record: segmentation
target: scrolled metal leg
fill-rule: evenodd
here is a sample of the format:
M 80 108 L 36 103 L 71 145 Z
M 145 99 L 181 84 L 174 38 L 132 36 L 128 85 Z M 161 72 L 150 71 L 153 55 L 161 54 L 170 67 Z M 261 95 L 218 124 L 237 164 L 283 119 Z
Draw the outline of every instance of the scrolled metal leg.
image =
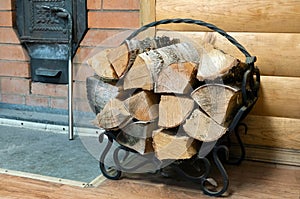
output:
M 105 148 L 100 157 L 99 166 L 102 173 L 105 177 L 109 179 L 116 180 L 120 179 L 122 172 L 116 168 L 113 167 L 115 166 L 110 167 L 106 167 L 106 166 L 104 163 L 106 157 L 111 147 L 113 142 L 113 138 L 107 133 L 103 133 L 99 135 L 99 142 L 102 143 L 103 143 L 104 139 L 104 135 L 106 135 L 108 138 L 108 142 Z
M 241 163 L 245 158 L 245 154 L 246 154 L 244 145 L 241 138 L 239 133 L 240 131 L 239 132 L 240 127 L 243 127 L 244 129 L 244 133 L 247 134 L 248 128 L 246 124 L 244 123 L 239 123 L 234 130 L 234 133 L 237 139 L 239 147 L 240 147 L 240 153 L 239 157 L 238 157 L 234 159 L 232 159 L 232 158 L 227 161 L 226 162 L 226 163 L 231 164 L 237 165 L 241 164 Z
M 215 146 L 213 153 L 213 159 L 222 177 L 222 188 L 219 190 L 211 190 L 205 185 L 208 183 L 217 189 L 218 187 L 218 185 L 214 179 L 210 178 L 204 178 L 201 183 L 204 194 L 211 196 L 220 196 L 224 194 L 227 190 L 229 185 L 229 179 L 226 171 L 223 165 L 218 156 L 218 154 L 220 150 L 224 150 L 226 154 L 227 159 L 229 155 L 229 151 L 228 149 L 225 145 Z
M 176 164 L 176 163 L 171 164 L 171 166 L 178 174 L 191 181 L 197 183 L 201 183 L 209 174 L 211 169 L 211 165 L 208 159 L 204 157 L 201 158 L 197 157 L 196 158 L 190 165 L 192 165 L 194 166 L 194 170 L 196 170 L 198 171 L 200 175 L 199 176 L 191 175 L 186 172 L 181 168 L 180 169 L 180 164 Z M 195 163 L 199 161 L 202 161 L 204 164 L 204 169 L 200 168 L 199 164 L 197 164 Z M 197 169 L 196 166 L 196 165 L 198 165 Z
M 151 156 L 151 154 L 145 155 L 143 155 L 143 159 L 144 157 L 145 159 L 146 160 L 138 164 L 133 167 L 129 168 L 124 165 L 122 165 L 121 161 L 119 159 L 119 152 L 121 151 L 125 151 L 125 156 L 122 161 L 125 162 L 125 161 L 129 156 L 130 152 L 133 153 L 138 154 L 137 152 L 131 151 L 127 148 L 122 146 L 120 146 L 116 148 L 113 154 L 113 158 L 115 163 L 116 163 L 117 169 L 122 171 L 125 172 L 131 173 L 137 171 L 137 169 L 138 169 L 148 164 L 153 164 L 153 158 L 146 156 Z

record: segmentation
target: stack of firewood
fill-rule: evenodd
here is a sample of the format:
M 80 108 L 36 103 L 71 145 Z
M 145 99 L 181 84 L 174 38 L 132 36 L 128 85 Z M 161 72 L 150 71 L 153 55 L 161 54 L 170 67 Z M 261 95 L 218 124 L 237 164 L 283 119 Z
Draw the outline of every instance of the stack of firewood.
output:
M 209 44 L 204 42 L 197 45 L 190 42 L 182 42 L 178 39 L 174 39 L 165 36 L 154 38 L 148 38 L 140 41 L 135 39 L 126 41 L 119 47 L 102 51 L 89 59 L 88 63 L 94 70 L 97 75 L 87 78 L 87 87 L 89 103 L 96 114 L 96 124 L 101 128 L 118 132 L 117 142 L 142 154 L 154 152 L 158 159 L 189 159 L 198 152 L 200 143 L 218 140 L 226 131 L 237 111 L 242 105 L 241 83 L 243 75 L 248 66 L 240 61 Z

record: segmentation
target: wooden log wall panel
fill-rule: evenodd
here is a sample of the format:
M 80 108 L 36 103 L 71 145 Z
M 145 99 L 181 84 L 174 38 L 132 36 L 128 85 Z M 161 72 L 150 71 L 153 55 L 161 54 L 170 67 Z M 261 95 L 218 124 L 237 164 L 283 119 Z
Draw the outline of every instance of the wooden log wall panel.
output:
M 234 32 L 238 31 L 247 32 L 284 32 L 295 33 L 300 32 L 300 2 L 297 0 L 242 0 L 238 1 L 226 0 L 218 0 L 214 1 L 208 0 L 197 1 L 193 0 L 156 0 L 156 20 L 159 20 L 169 18 L 190 18 L 202 20 L 213 24 L 225 30 Z M 207 30 L 206 28 L 202 28 L 198 26 L 193 26 L 185 24 L 173 24 L 166 26 L 169 28 L 188 31 L 189 30 Z
M 259 66 L 262 75 L 285 76 L 300 77 L 300 33 L 250 33 L 232 32 L 227 33 L 235 38 L 240 44 L 242 44 L 251 55 L 255 55 L 257 59 L 256 65 Z M 194 42 L 199 43 L 203 40 L 209 41 L 213 43 L 216 47 L 238 58 L 243 61 L 245 60 L 245 56 L 233 45 L 223 36 L 215 32 L 176 32 L 175 34 L 181 35 Z M 170 34 L 165 31 L 160 30 L 157 34 L 159 35 Z
M 280 148 L 296 150 L 300 150 L 300 119 L 287 118 L 267 116 L 262 116 L 248 115 L 244 121 L 248 126 L 248 133 L 245 135 L 241 133 L 241 137 L 245 144 L 273 147 L 276 148 Z
M 261 82 L 260 97 L 252 110 L 251 114 L 258 115 L 272 116 L 292 118 L 296 118 L 300 119 L 300 107 L 299 103 L 300 95 L 300 78 L 292 77 L 265 76 L 261 76 Z
M 300 14 L 300 0 L 241 0 L 237 1 L 227 0 L 218 0 L 214 1 L 206 0 L 201 1 L 187 0 L 150 0 L 145 5 L 155 7 L 155 14 L 151 16 L 152 21 L 157 20 L 175 18 L 190 18 L 202 20 L 213 24 L 225 30 L 245 47 L 251 55 L 255 55 L 258 59 L 256 63 L 261 72 L 261 83 L 260 98 L 251 113 L 245 120 L 249 128 L 248 135 L 241 135 L 246 145 L 247 155 L 249 159 L 296 165 L 300 165 L 299 152 L 300 154 L 300 107 L 299 103 L 300 95 Z M 201 42 L 203 39 L 212 43 L 218 48 L 244 61 L 244 55 L 221 35 L 206 28 L 195 25 L 185 24 L 170 24 L 157 26 L 157 35 L 167 34 L 162 29 L 170 29 L 175 31 L 174 35 L 190 40 Z M 149 17 L 142 15 L 141 21 L 150 22 Z

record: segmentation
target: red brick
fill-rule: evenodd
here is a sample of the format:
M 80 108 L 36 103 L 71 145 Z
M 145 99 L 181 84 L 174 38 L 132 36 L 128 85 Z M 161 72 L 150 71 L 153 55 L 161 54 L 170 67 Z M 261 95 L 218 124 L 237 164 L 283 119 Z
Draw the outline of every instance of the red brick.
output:
M 47 96 L 62 97 L 67 97 L 68 95 L 68 85 L 54 84 L 44 83 L 36 82 L 32 82 L 31 89 L 31 93 L 35 95 Z
M 37 96 L 33 95 L 29 95 L 25 97 L 25 104 L 31 106 L 38 106 L 49 107 L 49 98 L 45 97 Z
M 84 112 L 92 112 L 92 111 L 87 100 L 74 100 L 74 102 L 73 109 L 76 110 Z
M 8 61 L 0 60 L 0 76 L 5 76 L 22 77 L 30 77 L 30 67 L 28 62 L 10 61 Z
M 5 103 L 16 104 L 25 104 L 25 97 L 23 95 L 11 94 L 1 94 L 1 102 Z
M 90 47 L 99 46 L 114 46 L 119 44 L 127 37 L 123 38 L 118 38 L 120 37 L 124 34 L 121 33 L 125 31 L 113 30 L 106 30 L 90 29 L 85 36 L 81 43 L 81 46 L 92 46 Z
M 51 108 L 62 109 L 68 109 L 68 99 L 66 98 L 51 98 L 50 101 L 50 106 Z
M 12 12 L 10 11 L 0 11 L 0 26 L 12 27 Z
M 10 60 L 25 61 L 29 61 L 29 58 L 27 53 L 25 49 L 20 45 L 1 44 L 0 44 L 0 60 Z
M 93 52 L 92 53 L 93 49 L 94 48 L 80 47 L 79 47 L 73 60 L 74 65 L 76 62 L 77 64 L 86 63 L 87 59 L 92 56 Z
M 12 10 L 12 0 L 1 0 L 0 6 L 0 10 Z
M 74 67 L 73 65 L 74 70 L 73 79 L 76 81 L 86 81 L 86 78 L 90 76 L 93 76 L 94 74 L 94 70 L 89 66 L 85 64 L 74 64 Z
M 140 8 L 139 0 L 108 0 L 104 0 L 103 5 L 103 9 L 121 9 L 132 10 L 136 10 Z
M 74 90 L 73 96 L 74 98 L 83 99 L 87 99 L 87 93 L 86 86 L 85 82 L 80 82 L 76 81 L 75 83 L 74 81 L 74 85 L 73 92 Z
M 0 27 L 0 43 L 13 44 L 20 44 L 20 42 L 16 33 L 13 28 L 8 28 Z
M 118 11 L 116 12 L 89 12 L 88 15 L 89 20 L 88 23 L 88 27 L 91 28 L 138 28 L 139 26 L 139 12 L 124 12 Z
M 87 8 L 90 9 L 102 9 L 102 0 L 87 0 Z
M 14 94 L 29 94 L 30 92 L 30 81 L 29 79 L 17 78 L 7 78 L 3 77 L 2 79 L 1 77 L 1 93 Z

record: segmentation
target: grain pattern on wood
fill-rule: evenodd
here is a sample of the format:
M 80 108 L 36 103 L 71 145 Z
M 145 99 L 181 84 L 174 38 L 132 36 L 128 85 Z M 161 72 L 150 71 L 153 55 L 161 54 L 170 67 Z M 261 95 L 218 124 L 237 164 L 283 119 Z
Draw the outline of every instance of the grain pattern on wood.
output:
M 238 32 L 244 31 L 245 32 L 291 32 L 298 33 L 300 29 L 300 5 L 298 1 L 272 0 L 267 0 L 263 1 L 253 0 L 231 1 L 232 0 L 214 1 L 206 0 L 202 1 L 186 0 L 185 1 L 179 0 L 156 0 L 156 20 L 175 18 L 190 18 L 203 20 L 213 24 L 227 31 Z M 162 26 L 164 28 L 180 30 L 208 30 L 195 25 L 193 26 L 186 24 L 170 24 L 172 25 Z
M 156 156 L 159 160 L 170 159 L 188 159 L 190 158 L 197 153 L 197 144 L 194 139 L 184 134 L 182 134 L 168 130 L 158 129 L 153 132 L 153 145 L 155 152 Z
M 224 75 L 225 74 L 233 67 L 238 65 L 238 60 L 228 54 L 226 54 L 208 43 L 205 43 L 205 44 L 197 46 L 198 52 L 200 56 L 198 69 L 197 74 L 197 79 L 201 81 L 207 80 L 211 80 Z
M 225 134 L 227 129 L 217 123 L 216 122 L 201 111 L 199 109 L 195 109 L 190 117 L 186 121 L 186 122 L 183 126 L 183 128 L 188 135 L 198 140 L 206 142 L 214 141 L 221 137 L 224 133 Z
M 154 93 L 145 91 L 141 91 L 141 92 L 135 94 L 124 101 L 124 104 L 126 108 L 132 116 L 133 117 L 138 120 L 143 121 L 151 121 L 155 120 L 158 116 L 158 110 L 159 96 L 155 95 Z
M 5 198 L 26 198 L 31 199 L 52 198 L 56 199 L 60 198 L 73 199 L 71 198 L 94 199 L 102 198 L 111 199 L 123 198 L 127 195 L 131 199 L 136 199 L 147 198 L 150 194 L 152 198 L 179 199 L 185 198 L 188 199 L 206 199 L 210 197 L 203 194 L 198 185 L 192 182 L 181 179 L 176 181 L 172 178 L 166 178 L 159 175 L 147 174 L 142 174 L 138 175 L 138 179 L 135 178 L 131 179 L 125 178 L 119 181 L 107 180 L 97 187 L 87 188 L 83 188 L 46 182 L 2 174 L 0 174 L 0 197 Z M 264 198 L 281 199 L 283 195 L 286 198 L 299 198 L 300 174 L 299 167 L 290 167 L 249 161 L 245 161 L 241 166 L 227 165 L 226 169 L 230 178 L 230 191 L 232 194 L 229 198 L 249 199 L 254 198 Z
M 90 76 L 92 77 L 87 77 L 86 81 L 87 93 L 87 98 L 89 102 L 90 106 L 94 113 L 98 114 L 104 107 L 106 103 L 110 100 L 114 98 L 119 94 L 119 90 L 118 87 L 108 83 L 103 82 L 98 76 Z
M 158 76 L 157 82 L 155 84 L 154 92 L 157 93 L 170 93 L 185 94 L 190 92 L 193 88 L 193 86 L 195 82 L 195 74 L 197 67 L 195 63 L 189 62 L 185 62 L 181 63 L 176 63 L 172 64 L 169 66 L 162 69 Z
M 150 153 L 154 151 L 152 144 L 152 133 L 156 128 L 157 130 L 157 124 L 154 122 L 150 123 L 140 122 L 135 122 L 128 124 L 126 127 L 122 128 L 122 133 L 118 134 L 117 139 L 118 143 L 119 143 L 142 154 Z
M 131 119 L 132 118 L 130 114 L 125 107 L 123 102 L 119 100 L 114 98 L 109 101 L 105 106 L 102 111 L 98 114 L 97 115 L 96 121 L 98 126 L 107 130 L 112 129 L 117 129 L 121 128 L 127 124 Z
M 102 78 L 105 79 L 110 80 L 114 80 L 118 79 L 118 77 L 111 64 L 108 60 L 107 55 L 110 51 L 110 49 L 106 49 L 108 50 L 104 50 L 98 53 L 87 60 L 88 65 L 92 67 L 97 75 Z
M 300 118 L 300 108 L 299 104 L 300 94 L 300 78 L 292 77 L 285 77 L 265 76 L 261 76 L 261 82 L 260 97 L 254 107 L 251 113 L 257 115 L 273 116 L 293 118 Z
M 167 128 L 173 128 L 178 126 L 182 124 L 185 120 L 191 113 L 193 110 L 195 103 L 191 98 L 186 97 L 182 96 L 170 95 L 162 95 L 161 98 L 159 105 L 159 117 L 158 124 L 160 127 Z
M 248 126 L 248 131 L 247 135 L 241 134 L 243 141 L 247 144 L 260 146 L 281 148 L 295 150 L 300 150 L 300 136 L 299 132 L 300 126 L 300 119 L 289 118 L 265 116 L 248 115 L 244 121 Z
M 209 116 L 219 124 L 228 127 L 230 124 L 237 111 L 242 105 L 242 94 L 239 88 L 229 86 L 222 84 L 208 84 L 201 86 L 194 90 L 191 95 L 192 97 L 206 114 Z
M 197 63 L 199 56 L 197 50 L 192 44 L 186 43 L 180 43 L 160 48 L 155 50 L 151 50 L 146 53 L 139 54 L 134 63 L 130 69 L 127 73 L 124 78 L 124 89 L 141 88 L 147 90 L 152 90 L 155 82 L 157 83 L 158 75 L 162 69 L 170 65 L 179 61 L 186 61 L 193 62 Z
M 289 76 L 300 77 L 300 67 L 296 67 L 300 61 L 300 57 L 298 55 L 300 51 L 300 46 L 298 45 L 300 42 L 300 34 L 295 33 L 258 33 L 236 32 L 227 32 L 232 36 L 239 42 L 253 55 L 257 56 L 257 60 L 256 64 L 260 70 L 262 75 Z M 227 53 L 243 61 L 245 60 L 245 56 L 233 45 L 225 38 L 219 34 L 215 32 L 180 32 L 177 34 L 181 34 L 189 38 L 199 45 L 204 40 L 210 42 L 217 48 L 222 50 Z M 165 31 L 158 31 L 158 35 L 165 35 Z
M 151 71 L 150 71 L 145 63 L 144 59 L 142 59 L 139 55 L 130 69 L 126 74 L 124 77 L 124 81 L 123 86 L 124 90 L 131 89 L 141 88 L 145 90 L 153 90 L 154 86 L 154 82 L 151 76 Z

